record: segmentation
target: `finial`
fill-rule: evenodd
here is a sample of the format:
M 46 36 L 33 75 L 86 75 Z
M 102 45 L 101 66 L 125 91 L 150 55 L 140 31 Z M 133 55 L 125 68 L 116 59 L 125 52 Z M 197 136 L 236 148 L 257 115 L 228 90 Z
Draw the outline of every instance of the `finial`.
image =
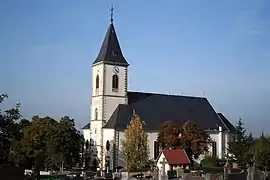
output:
M 113 19 L 114 13 L 113 15 L 114 8 L 112 4 L 110 11 L 110 23 L 113 23 Z

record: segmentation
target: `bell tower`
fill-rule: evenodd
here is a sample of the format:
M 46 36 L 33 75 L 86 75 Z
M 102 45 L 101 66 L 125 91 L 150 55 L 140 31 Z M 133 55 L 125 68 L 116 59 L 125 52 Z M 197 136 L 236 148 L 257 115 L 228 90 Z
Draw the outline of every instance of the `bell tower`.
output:
M 113 22 L 113 7 L 111 10 L 111 18 L 109 26 L 100 50 L 98 55 L 92 66 L 92 87 L 91 108 L 90 129 L 91 133 L 91 137 L 94 141 L 94 145 L 96 146 L 98 153 L 98 157 L 100 161 L 100 166 L 102 170 L 104 167 L 106 144 L 107 140 L 111 140 L 113 135 L 104 134 L 104 130 L 102 128 L 109 119 L 112 114 L 119 104 L 127 104 L 127 94 L 128 68 L 129 64 L 124 57 L 122 52 L 120 46 L 116 33 Z

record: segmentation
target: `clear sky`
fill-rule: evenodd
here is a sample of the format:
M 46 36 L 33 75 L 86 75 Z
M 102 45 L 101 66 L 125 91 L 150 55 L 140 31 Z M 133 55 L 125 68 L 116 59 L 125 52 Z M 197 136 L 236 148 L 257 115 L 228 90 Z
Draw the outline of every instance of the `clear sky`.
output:
M 217 112 L 221 112 L 232 121 L 236 122 L 238 117 L 242 117 L 248 130 L 258 134 L 261 130 L 270 131 L 270 19 L 270 0 L 227 0 L 223 1 L 205 0 L 201 1 L 181 0 L 160 1 L 154 0 L 138 0 L 134 1 L 120 0 L 82 0 L 78 1 L 66 0 L 7 0 L 0 3 L 0 50 L 1 76 L 0 92 L 5 92 L 9 94 L 9 99 L 4 106 L 11 107 L 20 100 L 22 113 L 25 117 L 30 118 L 36 114 L 58 118 L 65 115 L 75 118 L 77 127 L 81 127 L 89 121 L 89 115 L 91 91 L 91 66 L 96 57 L 109 24 L 109 9 L 112 3 L 115 7 L 115 26 L 124 55 L 130 64 L 129 71 L 129 90 L 200 96 L 205 95 L 209 100 Z

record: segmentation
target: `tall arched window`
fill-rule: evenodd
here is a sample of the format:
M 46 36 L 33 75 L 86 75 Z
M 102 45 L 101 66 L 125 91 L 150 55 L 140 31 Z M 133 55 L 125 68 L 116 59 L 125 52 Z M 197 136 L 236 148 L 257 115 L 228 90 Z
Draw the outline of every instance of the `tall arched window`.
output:
M 97 74 L 96 79 L 96 89 L 99 89 L 99 76 Z
M 99 119 L 98 118 L 98 109 L 96 107 L 95 112 L 95 120 Z
M 157 141 L 154 141 L 154 159 L 157 159 L 159 154 L 159 146 Z
M 112 90 L 117 92 L 118 90 L 118 86 L 119 82 L 118 75 L 114 74 L 116 75 L 113 75 L 112 80 Z

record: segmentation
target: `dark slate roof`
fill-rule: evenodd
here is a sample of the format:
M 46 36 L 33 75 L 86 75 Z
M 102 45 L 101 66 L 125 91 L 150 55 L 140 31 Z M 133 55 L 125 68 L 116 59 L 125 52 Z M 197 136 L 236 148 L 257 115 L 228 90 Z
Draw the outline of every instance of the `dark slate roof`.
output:
M 129 91 L 127 92 L 128 100 L 128 104 L 131 104 L 144 99 L 150 96 L 155 95 L 154 93 L 134 92 Z
M 90 129 L 90 123 L 89 123 L 85 125 L 82 129 Z
M 237 131 L 237 130 L 233 124 L 221 113 L 218 113 L 218 115 L 227 128 L 231 133 L 236 133 Z
M 145 129 L 154 131 L 159 129 L 160 125 L 167 121 L 172 121 L 177 124 L 182 125 L 189 120 L 195 123 L 198 127 L 203 128 L 209 130 L 217 130 L 219 125 L 224 129 L 228 129 L 221 120 L 206 98 L 200 97 L 194 97 L 173 95 L 159 94 L 148 93 L 134 92 L 128 92 L 128 98 L 129 104 L 121 104 L 117 107 L 108 121 L 103 128 L 115 128 L 115 127 L 119 130 L 124 130 L 129 123 L 134 109 L 146 124 Z
M 128 62 L 125 59 L 122 53 L 118 39 L 116 33 L 113 23 L 111 23 L 108 29 L 97 58 L 96 59 L 93 64 L 100 63 L 98 62 L 103 62 L 107 64 L 117 65 L 122 66 L 128 66 Z

